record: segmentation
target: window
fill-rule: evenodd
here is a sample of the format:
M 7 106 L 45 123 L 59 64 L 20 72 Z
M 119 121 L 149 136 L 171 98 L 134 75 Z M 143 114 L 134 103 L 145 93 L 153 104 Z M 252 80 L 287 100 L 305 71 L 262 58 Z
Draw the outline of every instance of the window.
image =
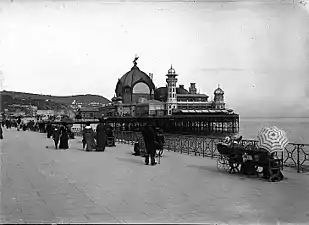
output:
M 89 113 L 91 118 L 92 116 L 93 118 L 93 113 Z

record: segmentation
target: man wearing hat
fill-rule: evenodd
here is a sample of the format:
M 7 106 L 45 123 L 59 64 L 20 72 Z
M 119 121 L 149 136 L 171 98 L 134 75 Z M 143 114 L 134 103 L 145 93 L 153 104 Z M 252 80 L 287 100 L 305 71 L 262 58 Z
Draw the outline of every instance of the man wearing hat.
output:
M 153 166 L 157 164 L 155 161 L 156 147 L 156 133 L 151 123 L 149 122 L 148 122 L 145 127 L 142 128 L 142 135 L 145 143 L 146 151 L 145 161 L 145 165 L 148 165 L 149 163 L 149 156 L 151 160 L 151 165 Z

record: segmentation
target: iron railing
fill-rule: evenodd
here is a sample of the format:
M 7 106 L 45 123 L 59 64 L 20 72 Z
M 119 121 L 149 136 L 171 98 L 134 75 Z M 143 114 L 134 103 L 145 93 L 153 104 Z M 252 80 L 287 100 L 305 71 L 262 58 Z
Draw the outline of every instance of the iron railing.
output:
M 219 153 L 217 148 L 217 144 L 223 140 L 219 138 L 210 138 L 205 136 L 185 135 L 164 134 L 165 138 L 165 144 L 164 149 L 175 152 L 191 155 L 205 157 L 215 158 L 219 156 Z M 309 171 L 309 144 L 300 144 L 290 143 L 285 147 L 284 152 L 279 153 L 278 157 L 280 157 L 282 161 L 284 166 L 296 168 L 298 173 L 303 172 Z M 127 131 L 115 131 L 114 133 L 117 142 L 130 144 L 134 144 L 136 142 L 141 138 L 141 134 L 139 132 Z M 241 143 L 245 148 L 249 148 L 249 146 L 256 146 L 257 142 L 256 140 L 242 140 Z
M 164 134 L 165 138 L 165 144 L 164 149 L 175 152 L 191 155 L 205 157 L 215 158 L 220 155 L 217 148 L 217 144 L 223 140 L 219 138 L 212 138 L 204 136 L 186 135 Z M 285 147 L 284 152 L 279 153 L 278 157 L 280 157 L 284 166 L 296 168 L 298 173 L 302 172 L 309 171 L 309 144 L 302 144 L 290 143 Z M 115 137 L 117 142 L 122 143 L 129 144 L 133 144 L 139 141 L 142 135 L 138 132 L 128 131 L 114 131 Z M 257 145 L 257 140 L 242 140 L 241 144 L 246 148 Z M 74 132 L 76 136 L 80 136 L 83 134 L 80 132 Z

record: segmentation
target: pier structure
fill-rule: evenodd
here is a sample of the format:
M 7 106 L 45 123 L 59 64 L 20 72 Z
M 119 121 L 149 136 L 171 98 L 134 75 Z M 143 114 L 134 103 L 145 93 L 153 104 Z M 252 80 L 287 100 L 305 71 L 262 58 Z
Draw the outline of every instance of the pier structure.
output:
M 111 117 L 105 118 L 105 123 L 111 125 L 115 130 L 124 131 L 139 131 L 145 124 L 150 122 L 156 126 L 161 128 L 165 133 L 184 134 L 207 135 L 213 134 L 216 135 L 220 135 L 231 134 L 239 132 L 239 114 L 220 114 L 218 115 L 196 115 L 192 116 L 184 115 L 162 116 L 150 117 Z M 67 123 L 68 125 L 75 124 L 84 124 L 89 121 L 92 124 L 97 124 L 99 120 L 75 120 Z M 60 124 L 63 122 L 51 122 L 54 124 Z M 47 121 L 43 121 L 39 123 L 47 123 Z

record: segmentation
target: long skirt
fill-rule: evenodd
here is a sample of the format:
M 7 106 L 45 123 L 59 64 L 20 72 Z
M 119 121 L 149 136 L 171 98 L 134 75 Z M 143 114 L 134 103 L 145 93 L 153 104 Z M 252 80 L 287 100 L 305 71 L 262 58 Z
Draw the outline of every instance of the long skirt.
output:
M 68 143 L 68 135 L 61 135 L 60 140 L 59 149 L 68 149 L 69 148 Z

